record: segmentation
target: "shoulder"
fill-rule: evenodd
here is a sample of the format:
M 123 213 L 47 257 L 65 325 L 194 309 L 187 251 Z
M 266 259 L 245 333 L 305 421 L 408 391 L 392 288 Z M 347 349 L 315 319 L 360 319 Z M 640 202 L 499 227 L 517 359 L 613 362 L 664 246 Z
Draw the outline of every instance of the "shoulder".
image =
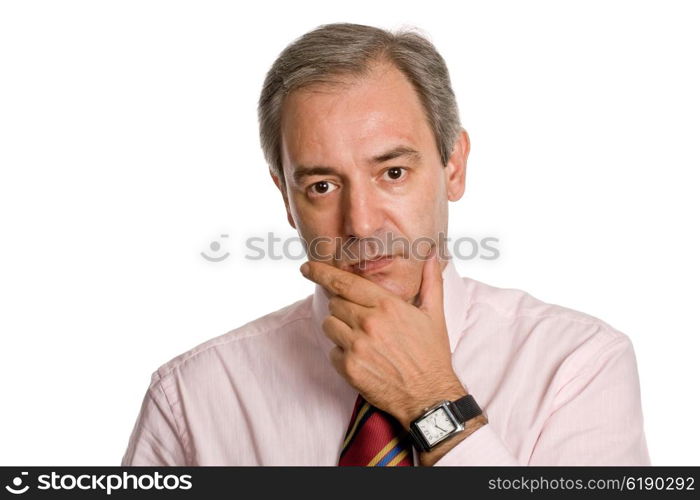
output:
M 464 352 L 460 355 L 476 367 L 471 369 L 490 373 L 514 394 L 520 392 L 523 381 L 527 381 L 530 395 L 539 393 L 541 399 L 556 395 L 556 403 L 552 398 L 551 405 L 560 404 L 595 379 L 606 388 L 623 387 L 632 392 L 638 389 L 637 359 L 630 337 L 600 318 L 578 310 L 544 301 L 520 289 L 495 287 L 469 278 L 463 278 L 468 291 L 467 326 L 464 335 Z
M 464 285 L 468 291 L 470 313 L 479 318 L 493 323 L 498 332 L 511 337 L 511 341 L 515 343 L 526 341 L 541 344 L 542 348 L 561 349 L 565 351 L 582 350 L 591 354 L 597 350 L 632 343 L 627 335 L 600 318 L 582 311 L 561 305 L 544 301 L 521 289 L 497 287 L 463 276 Z
M 162 380 L 176 372 L 187 368 L 188 371 L 206 370 L 212 355 L 216 356 L 220 362 L 222 353 L 227 356 L 232 352 L 238 351 L 242 352 L 249 348 L 254 349 L 262 344 L 277 342 L 288 333 L 296 331 L 295 326 L 309 320 L 311 313 L 311 306 L 312 294 L 305 298 L 262 316 L 220 335 L 199 344 L 164 363 L 151 376 L 151 386 L 159 384 Z

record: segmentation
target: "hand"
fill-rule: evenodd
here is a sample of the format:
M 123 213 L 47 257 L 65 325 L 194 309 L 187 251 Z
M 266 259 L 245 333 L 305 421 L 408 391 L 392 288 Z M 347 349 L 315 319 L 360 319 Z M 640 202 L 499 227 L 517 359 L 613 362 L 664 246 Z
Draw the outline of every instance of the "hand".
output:
M 424 409 L 443 399 L 454 400 L 467 394 L 452 367 L 451 354 L 444 314 L 442 269 L 434 246 L 423 267 L 422 281 L 416 306 L 411 304 L 368 279 L 321 262 L 309 261 L 300 268 L 306 277 L 324 287 L 331 295 L 328 305 L 330 314 L 322 323 L 323 332 L 337 345 L 330 351 L 330 358 L 336 370 L 373 405 L 393 415 L 407 430 L 413 419 L 422 414 Z

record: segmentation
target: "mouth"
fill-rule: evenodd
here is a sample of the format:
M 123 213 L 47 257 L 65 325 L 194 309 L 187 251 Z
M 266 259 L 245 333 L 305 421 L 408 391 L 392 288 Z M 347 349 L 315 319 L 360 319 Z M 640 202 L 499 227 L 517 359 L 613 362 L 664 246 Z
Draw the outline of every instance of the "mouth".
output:
M 387 267 L 395 260 L 393 255 L 389 255 L 378 258 L 362 260 L 352 265 L 348 269 L 348 271 L 358 274 L 366 275 Z

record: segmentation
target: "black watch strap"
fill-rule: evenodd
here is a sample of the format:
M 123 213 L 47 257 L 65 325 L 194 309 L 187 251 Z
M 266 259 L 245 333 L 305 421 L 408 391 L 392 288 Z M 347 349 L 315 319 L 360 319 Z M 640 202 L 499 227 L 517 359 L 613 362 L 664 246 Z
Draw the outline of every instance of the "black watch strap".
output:
M 483 412 L 471 394 L 470 394 L 451 403 L 450 407 L 453 411 L 461 423 L 463 423 L 481 414 Z

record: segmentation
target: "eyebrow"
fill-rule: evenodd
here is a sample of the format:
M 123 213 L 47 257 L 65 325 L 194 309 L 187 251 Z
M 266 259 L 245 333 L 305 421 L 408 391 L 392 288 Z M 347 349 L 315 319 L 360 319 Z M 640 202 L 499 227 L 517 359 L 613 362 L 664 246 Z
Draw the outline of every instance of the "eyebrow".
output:
M 405 146 L 398 146 L 386 152 L 376 156 L 371 159 L 371 163 L 382 163 L 396 158 L 403 157 L 409 157 L 415 160 L 419 160 L 421 156 L 419 152 L 412 148 Z
M 397 158 L 408 157 L 415 161 L 420 160 L 421 156 L 418 151 L 407 146 L 398 146 L 369 159 L 370 163 L 377 164 L 386 162 Z M 306 166 L 300 165 L 295 170 L 293 174 L 294 181 L 298 184 L 306 177 L 317 175 L 339 175 L 335 168 L 327 166 Z

